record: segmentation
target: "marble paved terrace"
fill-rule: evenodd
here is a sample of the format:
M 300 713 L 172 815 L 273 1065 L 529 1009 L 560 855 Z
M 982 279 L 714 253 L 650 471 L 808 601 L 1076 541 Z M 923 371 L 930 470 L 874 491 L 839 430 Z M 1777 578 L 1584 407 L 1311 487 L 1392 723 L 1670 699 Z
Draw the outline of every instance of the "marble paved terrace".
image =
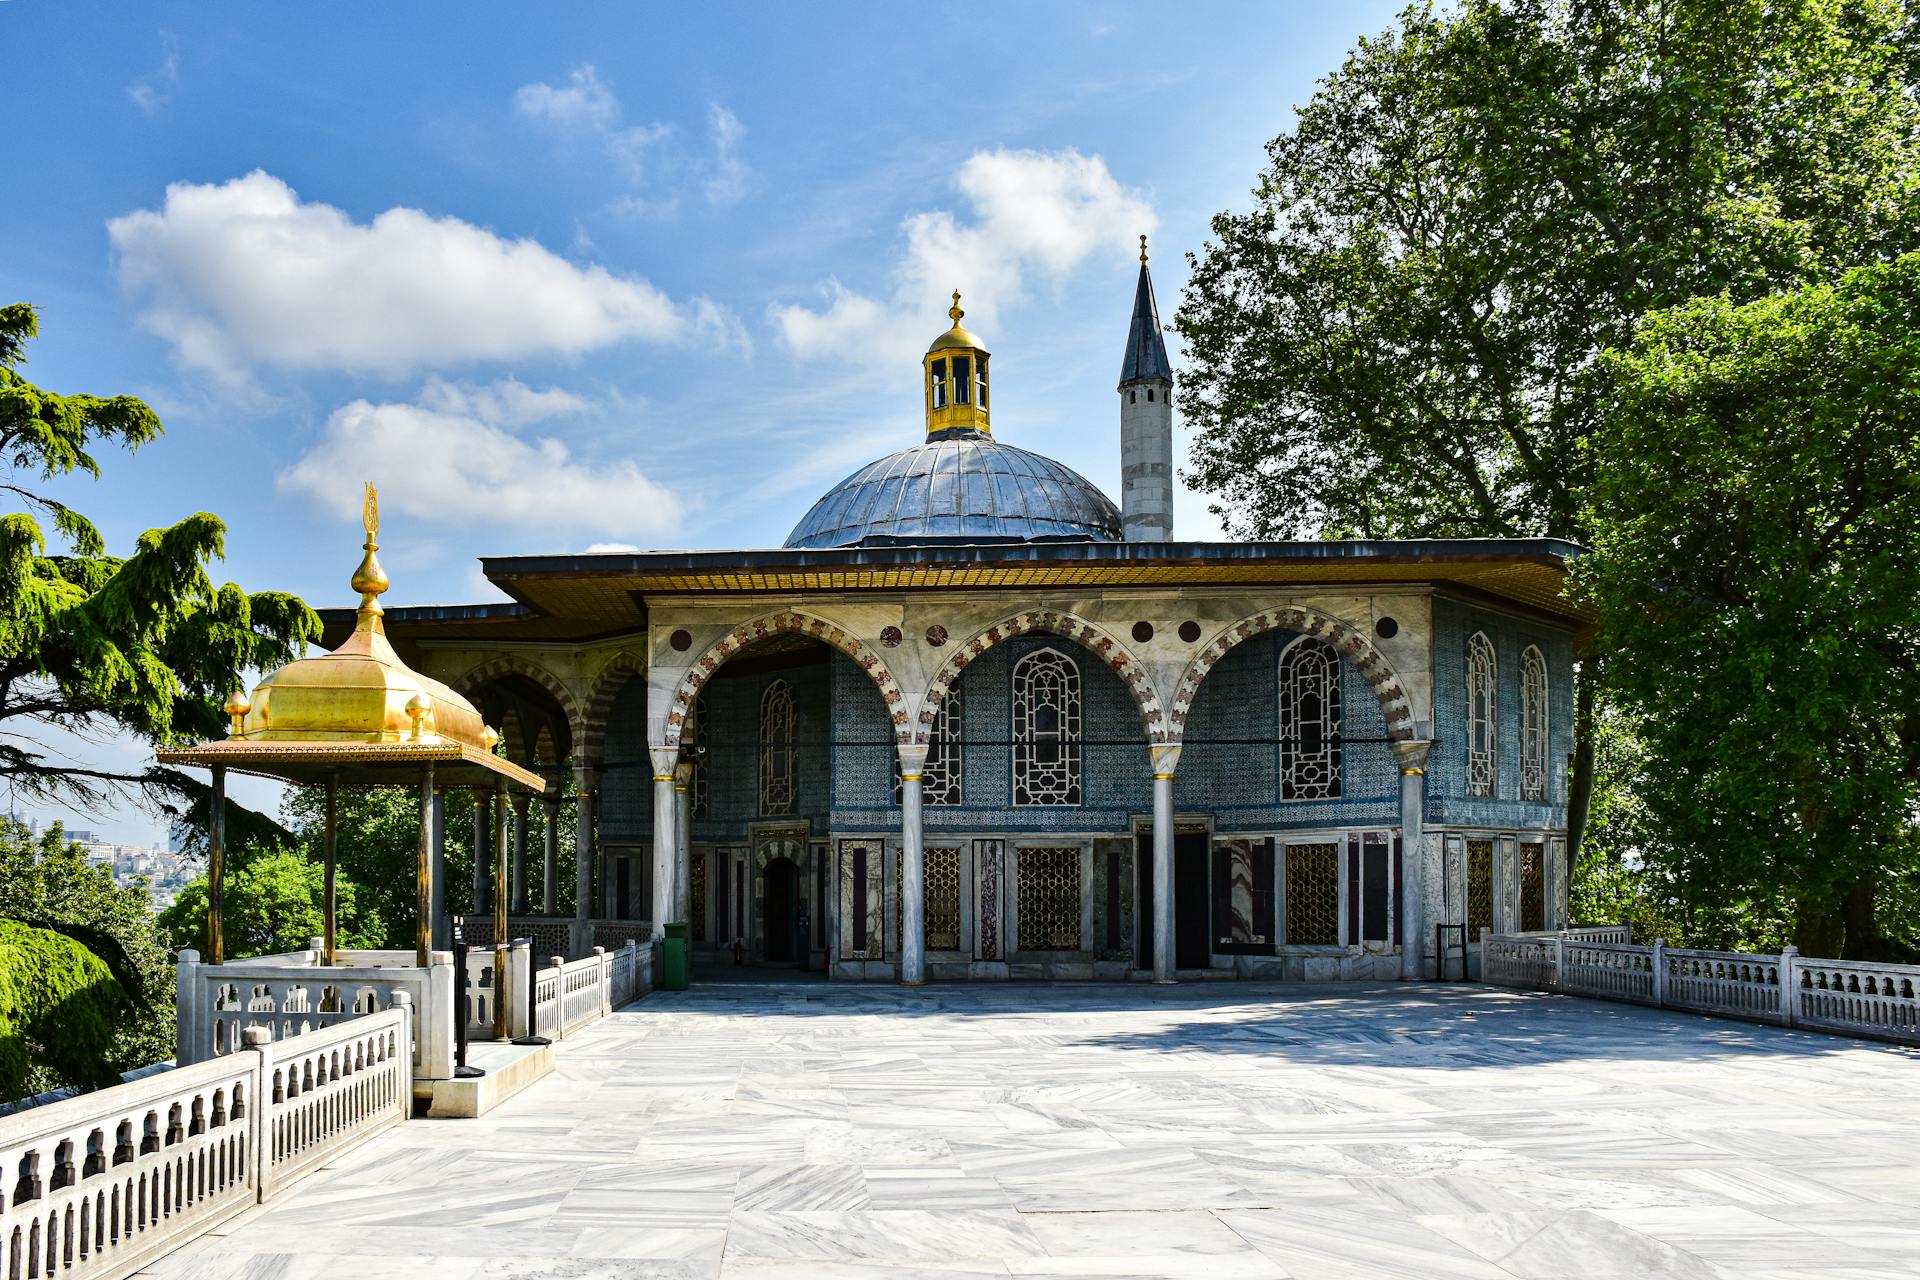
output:
M 986 1275 L 1208 1277 L 1871 1277 L 1920 1275 L 1920 1062 L 1912 1052 L 1814 1034 L 1480 987 L 1202 985 L 1167 988 L 1080 985 L 898 988 L 715 986 L 652 996 L 562 1045 L 557 1073 L 481 1121 L 414 1121 L 374 1140 L 280 1201 L 154 1266 L 168 1280 L 504 1280 L 511 1277 Z

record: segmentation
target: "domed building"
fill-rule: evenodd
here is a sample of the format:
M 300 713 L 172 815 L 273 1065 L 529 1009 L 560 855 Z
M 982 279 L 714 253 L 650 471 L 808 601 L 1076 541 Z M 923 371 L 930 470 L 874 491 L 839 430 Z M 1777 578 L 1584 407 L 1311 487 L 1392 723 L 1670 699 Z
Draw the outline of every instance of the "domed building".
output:
M 1551 539 L 1253 542 L 1179 541 L 1173 528 L 1173 372 L 1143 245 L 1118 382 L 1119 501 L 1071 469 L 996 435 L 990 352 L 959 306 L 923 356 L 923 439 L 859 468 L 809 506 L 781 548 L 483 558 L 483 571 L 514 603 L 388 610 L 386 632 L 413 668 L 464 694 L 504 735 L 508 756 L 552 780 L 539 805 L 515 804 L 511 929 L 553 953 L 685 924 L 697 977 L 713 966 L 774 965 L 842 980 L 1064 978 L 1161 980 L 1238 974 L 1301 979 L 1415 977 L 1477 961 L 1478 931 L 1552 928 L 1566 922 L 1566 808 L 1574 644 L 1590 622 L 1562 591 L 1572 545 Z M 489 821 L 486 798 L 447 793 L 442 822 Z M 448 904 L 489 913 L 488 884 L 446 887 Z M 561 803 L 572 805 L 577 834 L 562 865 Z

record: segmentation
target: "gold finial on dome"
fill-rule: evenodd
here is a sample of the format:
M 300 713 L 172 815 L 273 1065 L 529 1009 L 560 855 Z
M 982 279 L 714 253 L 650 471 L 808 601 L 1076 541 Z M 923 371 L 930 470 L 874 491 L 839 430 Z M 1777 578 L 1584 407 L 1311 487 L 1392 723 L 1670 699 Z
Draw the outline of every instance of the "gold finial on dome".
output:
M 481 737 L 482 746 L 490 753 L 494 752 L 500 740 L 500 734 L 491 726 L 486 726 L 483 731 Z
M 418 740 L 422 738 L 424 721 L 432 706 L 431 702 L 424 693 L 415 693 L 406 703 L 404 710 L 412 724 L 411 739 Z
M 958 289 L 952 292 L 953 303 L 948 313 L 953 325 L 934 340 L 924 358 L 927 434 L 929 439 L 946 432 L 989 433 L 987 368 L 989 356 L 980 339 L 961 324 L 965 314 Z
M 363 502 L 363 526 L 367 535 L 363 547 L 365 554 L 351 581 L 352 588 L 362 596 L 358 611 L 357 629 L 381 630 L 379 618 L 383 611 L 376 597 L 389 588 L 390 582 L 377 558 L 379 521 L 377 490 L 373 483 L 367 482 Z
M 1139 260 L 1144 266 L 1148 261 L 1148 257 L 1147 248 L 1148 238 L 1146 234 L 1139 235 L 1140 249 Z
M 959 328 L 965 313 L 960 305 L 961 295 L 957 288 L 952 294 L 953 304 L 947 313 L 954 323 L 954 328 Z
M 237 737 L 242 733 L 244 719 L 252 707 L 243 689 L 234 689 L 223 703 L 222 711 L 232 720 L 232 735 Z

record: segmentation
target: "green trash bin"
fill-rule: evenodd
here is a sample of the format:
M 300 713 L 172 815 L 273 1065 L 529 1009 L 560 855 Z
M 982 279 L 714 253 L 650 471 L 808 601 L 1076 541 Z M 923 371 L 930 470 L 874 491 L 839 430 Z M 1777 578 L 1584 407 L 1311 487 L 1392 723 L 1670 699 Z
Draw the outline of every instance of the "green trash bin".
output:
M 689 926 L 685 923 L 669 923 L 664 926 L 663 953 L 663 969 L 661 989 L 669 991 L 684 991 L 688 989 L 689 973 Z

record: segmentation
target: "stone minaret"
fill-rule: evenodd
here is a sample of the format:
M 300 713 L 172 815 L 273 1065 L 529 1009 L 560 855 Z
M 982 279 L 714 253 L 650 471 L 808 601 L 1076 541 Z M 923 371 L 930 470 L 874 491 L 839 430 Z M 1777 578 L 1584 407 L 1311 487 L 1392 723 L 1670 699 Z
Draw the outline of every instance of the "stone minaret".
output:
M 1128 541 L 1167 541 L 1173 536 L 1172 373 L 1163 338 L 1147 261 L 1146 237 L 1142 235 L 1138 284 L 1118 389 L 1121 399 L 1122 487 L 1121 497 L 1124 535 Z

